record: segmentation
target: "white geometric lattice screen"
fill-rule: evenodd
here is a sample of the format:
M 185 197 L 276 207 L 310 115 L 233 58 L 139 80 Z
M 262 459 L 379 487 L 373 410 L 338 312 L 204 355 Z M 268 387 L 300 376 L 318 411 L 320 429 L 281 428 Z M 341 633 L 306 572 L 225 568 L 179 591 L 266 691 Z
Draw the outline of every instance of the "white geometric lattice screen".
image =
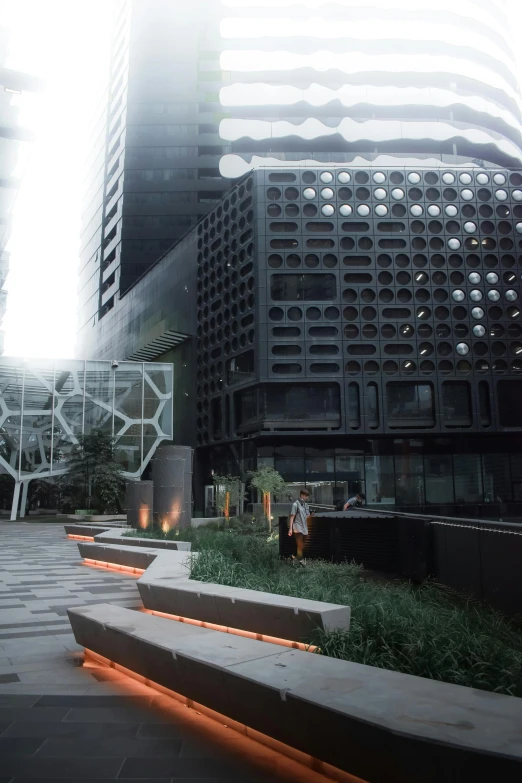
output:
M 78 435 L 99 427 L 116 438 L 116 455 L 127 477 L 139 477 L 160 443 L 173 437 L 172 395 L 173 369 L 171 364 L 122 362 L 76 360 L 54 361 L 23 361 L 19 359 L 2 358 L 0 362 L 0 471 L 18 479 L 32 475 L 42 478 L 61 475 L 67 472 L 67 463 L 72 448 L 78 441 Z

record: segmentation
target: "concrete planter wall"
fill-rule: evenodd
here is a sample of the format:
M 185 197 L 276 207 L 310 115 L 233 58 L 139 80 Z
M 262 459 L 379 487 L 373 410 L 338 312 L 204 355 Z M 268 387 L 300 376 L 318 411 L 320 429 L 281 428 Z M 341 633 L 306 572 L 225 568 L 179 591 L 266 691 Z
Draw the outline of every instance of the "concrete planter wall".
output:
M 150 616 L 107 604 L 68 610 L 76 642 L 158 684 L 253 729 L 371 783 L 475 783 L 479 780 L 499 780 L 503 783 L 518 783 L 522 777 L 522 699 L 489 693 L 294 650 Z

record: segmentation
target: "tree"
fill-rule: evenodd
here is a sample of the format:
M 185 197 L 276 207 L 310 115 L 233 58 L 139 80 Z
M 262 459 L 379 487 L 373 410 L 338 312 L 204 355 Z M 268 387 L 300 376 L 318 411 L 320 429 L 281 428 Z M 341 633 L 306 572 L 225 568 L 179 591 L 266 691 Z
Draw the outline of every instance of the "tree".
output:
M 271 496 L 284 491 L 286 484 L 280 473 L 270 466 L 262 466 L 255 471 L 249 474 L 251 478 L 250 484 L 260 492 L 263 500 L 263 511 L 268 524 L 268 528 L 271 533 L 272 529 L 271 504 Z
M 122 466 L 117 462 L 114 455 L 115 445 L 115 439 L 102 430 L 94 428 L 90 433 L 78 436 L 78 445 L 74 446 L 68 460 L 68 473 L 62 478 L 62 486 L 65 495 L 70 495 L 73 500 L 81 503 L 89 510 L 94 503 L 101 513 L 112 513 L 121 511 L 121 499 L 125 486 Z
M 239 507 L 241 499 L 242 489 L 241 477 L 237 476 L 224 475 L 214 474 L 213 479 L 215 490 L 215 504 L 217 509 L 221 511 L 224 517 L 228 520 L 230 516 L 230 507 L 233 506 Z

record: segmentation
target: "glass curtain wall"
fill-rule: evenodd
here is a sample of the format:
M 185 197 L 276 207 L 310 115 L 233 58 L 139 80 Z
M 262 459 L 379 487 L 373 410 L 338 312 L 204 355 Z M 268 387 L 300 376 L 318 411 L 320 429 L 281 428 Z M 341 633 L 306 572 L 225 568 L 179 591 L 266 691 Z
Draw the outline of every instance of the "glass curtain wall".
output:
M 367 505 L 388 507 L 392 506 L 457 505 L 509 502 L 522 500 L 522 457 L 516 453 L 452 454 L 450 442 L 436 445 L 430 454 L 421 440 L 407 439 L 394 441 L 394 454 L 382 454 L 368 455 L 356 450 L 311 448 L 289 445 L 260 447 L 257 451 L 257 466 L 270 465 L 280 472 L 287 483 L 287 497 L 280 501 L 296 497 L 303 486 L 311 491 L 314 504 L 332 506 L 360 492 L 365 492 Z M 378 451 L 382 443 L 368 442 Z
M 65 473 L 69 456 L 80 435 L 96 428 L 104 430 L 116 439 L 116 456 L 128 477 L 139 477 L 160 441 L 172 438 L 172 411 L 173 369 L 171 364 L 99 361 L 23 361 L 18 359 L 2 358 L 0 362 L 0 471 L 18 480 L 34 477 L 44 478 Z

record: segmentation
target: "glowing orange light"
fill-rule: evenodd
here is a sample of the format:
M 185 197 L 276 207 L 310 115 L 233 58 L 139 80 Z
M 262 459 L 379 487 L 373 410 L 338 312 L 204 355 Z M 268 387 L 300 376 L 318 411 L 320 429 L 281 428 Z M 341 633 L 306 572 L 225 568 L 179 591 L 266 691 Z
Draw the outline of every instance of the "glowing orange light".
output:
M 128 566 L 112 563 L 110 563 L 89 558 L 84 558 L 84 564 L 93 567 L 98 567 L 117 572 L 130 574 L 140 576 L 145 573 L 145 569 L 135 568 Z
M 177 722 L 181 720 L 192 725 L 207 738 L 230 751 L 239 755 L 255 765 L 260 766 L 273 775 L 277 774 L 284 778 L 302 783 L 326 783 L 333 780 L 337 783 L 367 783 L 361 779 L 247 726 L 163 686 L 85 647 L 84 653 L 85 657 L 84 665 L 91 669 L 99 666 L 108 667 L 124 675 L 113 684 L 135 694 L 150 695 L 150 690 L 157 692 L 168 698 L 162 699 L 155 698 L 155 705 L 167 713 Z
M 161 525 L 161 528 L 164 534 L 166 534 L 169 532 L 170 528 L 169 524 L 167 520 L 164 520 Z
M 140 529 L 147 529 L 150 523 L 150 508 L 147 504 L 141 503 L 138 514 L 139 524 Z
M 190 618 L 183 617 L 154 610 L 144 609 L 145 613 L 204 628 L 231 634 L 278 645 L 310 652 L 316 652 L 320 649 L 317 646 L 309 645 L 295 641 L 280 638 L 258 633 L 243 630 Z
M 225 500 L 224 515 L 226 520 L 228 521 L 230 517 L 230 493 L 228 490 L 225 494 Z
M 87 541 L 94 542 L 94 537 L 74 534 L 68 534 L 68 538 L 70 539 Z

